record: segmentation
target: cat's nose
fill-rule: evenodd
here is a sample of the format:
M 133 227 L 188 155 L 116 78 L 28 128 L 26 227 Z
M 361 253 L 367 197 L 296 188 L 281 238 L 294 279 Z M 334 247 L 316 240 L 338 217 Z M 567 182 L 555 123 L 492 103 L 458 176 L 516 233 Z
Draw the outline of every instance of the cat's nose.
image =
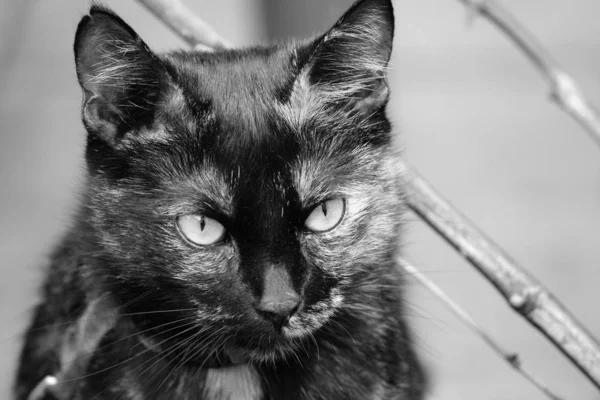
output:
M 258 303 L 255 308 L 258 313 L 266 319 L 272 322 L 277 328 L 281 328 L 297 310 L 302 299 L 293 287 L 291 282 L 291 278 L 285 268 L 271 265 L 264 270 L 263 287 L 263 293 Z
M 276 328 L 280 328 L 286 324 L 291 316 L 296 312 L 300 303 L 299 297 L 284 301 L 271 301 L 261 302 L 256 308 L 257 312 L 266 319 L 272 322 Z

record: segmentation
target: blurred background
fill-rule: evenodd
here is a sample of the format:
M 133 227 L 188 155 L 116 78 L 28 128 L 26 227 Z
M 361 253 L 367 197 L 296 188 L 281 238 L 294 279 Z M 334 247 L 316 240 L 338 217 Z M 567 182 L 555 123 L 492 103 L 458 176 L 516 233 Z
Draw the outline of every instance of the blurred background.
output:
M 598 305 L 600 301 L 600 150 L 571 119 L 547 100 L 548 87 L 513 45 L 481 18 L 468 25 L 463 5 L 457 0 L 395 0 L 397 27 L 390 80 L 392 92 L 389 114 L 405 148 L 405 155 L 442 193 L 543 282 L 595 335 L 600 336 Z M 80 93 L 75 76 L 71 46 L 76 25 L 90 5 L 84 0 L 63 0 L 59 2 L 0 0 L 0 317 L 0 398 L 8 399 L 21 335 L 36 301 L 44 259 L 68 223 L 77 195 L 83 164 L 84 131 L 79 120 Z M 406 238 L 407 257 L 454 298 L 507 347 L 519 353 L 529 368 L 567 399 L 600 399 L 594 387 L 539 334 L 509 309 L 503 299 L 481 277 L 428 228 L 411 215 Z M 457 400 L 468 399 L 545 399 L 416 283 L 409 288 L 410 317 L 417 331 L 417 344 L 432 375 L 431 399 Z M 600 3 L 596 0 L 501 0 L 541 40 L 596 104 L 600 104 Z M 294 36 L 308 36 L 329 28 L 353 0 L 186 0 L 187 5 L 214 26 L 229 42 L 242 46 Z M 157 51 L 186 45 L 135 1 L 106 1 Z

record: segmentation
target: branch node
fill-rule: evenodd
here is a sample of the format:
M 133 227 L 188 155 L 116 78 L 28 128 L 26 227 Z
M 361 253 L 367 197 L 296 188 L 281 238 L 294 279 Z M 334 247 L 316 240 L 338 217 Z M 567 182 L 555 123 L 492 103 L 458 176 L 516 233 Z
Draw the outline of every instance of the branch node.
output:
M 214 52 L 214 50 L 213 48 L 208 46 L 201 43 L 199 43 L 195 45 L 194 44 L 193 49 L 194 51 L 213 52 Z
M 510 305 L 517 311 L 523 315 L 527 315 L 533 311 L 537 306 L 537 299 L 539 294 L 541 290 L 539 287 L 528 287 L 519 292 L 510 295 L 509 300 Z
M 547 395 L 551 400 L 561 400 L 561 398 L 553 392 L 537 378 L 530 373 L 524 366 L 520 357 L 517 353 L 508 351 L 501 345 L 488 333 L 481 327 L 457 304 L 433 282 L 426 277 L 417 269 L 403 258 L 399 258 L 397 261 L 399 265 L 403 267 L 405 271 L 415 278 L 440 300 L 467 326 L 486 343 L 504 360 L 518 373 Z
M 581 93 L 575 81 L 566 73 L 559 71 L 555 71 L 551 76 L 552 83 L 551 86 L 551 99 L 571 112 L 576 111 L 582 112 L 582 98 Z
M 513 367 L 516 369 L 521 369 L 521 360 L 518 354 L 516 353 L 513 353 L 509 354 L 505 357 L 508 363 Z

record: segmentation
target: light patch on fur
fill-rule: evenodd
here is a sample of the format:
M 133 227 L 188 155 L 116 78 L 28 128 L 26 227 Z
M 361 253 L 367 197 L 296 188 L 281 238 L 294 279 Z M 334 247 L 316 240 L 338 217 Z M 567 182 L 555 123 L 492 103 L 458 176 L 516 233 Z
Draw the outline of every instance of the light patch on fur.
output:
M 292 165 L 292 176 L 294 185 L 300 197 L 301 202 L 306 206 L 313 202 L 325 200 L 328 195 L 335 193 L 342 194 L 346 192 L 351 193 L 364 192 L 364 187 L 368 187 L 367 190 L 373 190 L 382 176 L 379 170 L 382 156 L 374 153 L 365 147 L 358 147 L 346 154 L 348 160 L 357 167 L 353 169 L 349 169 L 339 163 L 336 156 L 337 148 L 334 136 L 328 145 L 323 145 L 300 157 L 296 164 Z
M 370 395 L 369 400 L 385 400 L 388 396 L 389 398 L 388 391 L 388 385 L 383 381 L 377 381 L 379 382 L 374 382 L 372 388 L 371 387 L 372 392 Z
M 136 131 L 131 131 L 126 133 L 123 138 L 116 146 L 119 147 L 127 147 L 133 144 L 161 143 L 166 144 L 169 140 L 169 134 L 163 124 L 156 124 L 151 127 L 144 127 Z
M 128 85 L 133 83 L 141 85 L 145 84 L 141 68 L 137 58 L 132 56 L 133 55 L 140 52 L 140 48 L 137 42 L 121 40 L 114 38 L 109 42 L 105 41 L 100 37 L 95 39 L 101 43 L 93 43 L 96 47 L 95 51 L 99 56 L 99 63 L 90 66 L 93 68 L 93 74 L 87 74 L 86 78 L 83 82 L 84 86 L 95 92 L 94 88 L 105 86 L 112 86 L 120 84 Z
M 168 139 L 169 135 L 166 129 L 163 124 L 159 124 L 149 128 L 143 128 L 139 131 L 137 135 L 139 139 L 144 142 L 168 143 Z
M 253 367 L 246 364 L 223 368 L 208 369 L 205 384 L 205 395 L 207 400 L 258 400 L 262 398 L 263 392 L 259 375 Z
M 338 288 L 333 288 L 328 299 L 323 300 L 313 305 L 304 311 L 291 317 L 287 326 L 283 327 L 282 331 L 284 335 L 290 338 L 300 338 L 310 335 L 316 330 L 323 326 L 342 305 L 344 297 Z
M 219 206 L 221 212 L 231 215 L 233 211 L 233 192 L 231 187 L 235 185 L 235 179 L 232 170 L 230 179 L 228 175 L 223 172 L 215 165 L 207 161 L 199 169 L 200 171 L 189 177 L 173 176 L 173 180 L 178 182 L 179 190 L 175 191 L 175 196 L 172 202 L 165 205 L 157 209 L 158 215 L 166 215 L 175 217 L 181 215 L 189 214 L 197 209 L 196 203 L 197 198 L 192 195 L 196 193 L 208 198 L 211 202 Z M 189 191 L 193 193 L 185 193 Z
M 309 84 L 309 70 L 304 70 L 298 77 L 293 85 L 292 94 L 288 102 L 284 103 L 275 103 L 273 106 L 278 115 L 292 128 L 299 131 L 311 121 L 318 121 L 322 123 L 333 122 L 339 128 L 367 129 L 369 125 L 363 114 L 357 113 L 350 107 L 332 107 L 332 105 L 339 101 L 346 102 L 350 102 L 350 94 L 356 89 L 339 89 L 333 90 L 335 86 L 330 86 L 322 85 L 318 86 Z M 349 86 L 353 82 L 348 82 Z
M 288 102 L 283 104 L 275 103 L 274 108 L 283 119 L 293 128 L 298 129 L 311 119 L 320 114 L 320 110 L 324 107 L 320 98 L 316 92 L 312 90 L 307 80 L 304 76 L 307 72 L 303 72 L 295 81 L 293 87 L 291 96 Z
M 400 185 L 399 175 L 405 167 L 395 161 L 397 156 L 394 147 L 390 146 L 377 152 L 355 149 L 355 153 L 342 164 L 332 163 L 326 149 L 315 157 L 302 160 L 292 168 L 294 184 L 304 205 L 310 205 L 324 200 L 333 195 L 343 197 L 346 201 L 346 209 L 343 219 L 336 228 L 318 235 L 304 235 L 301 240 L 303 254 L 313 265 L 337 280 L 345 297 L 349 294 L 344 288 L 348 285 L 358 285 L 354 277 L 360 275 L 355 265 L 368 265 L 385 267 L 381 261 L 388 258 L 397 238 L 404 207 Z M 347 307 L 347 299 L 343 307 Z
M 210 307 L 191 297 L 190 301 L 198 308 L 195 312 L 197 318 L 201 323 L 205 323 L 209 321 L 213 323 L 221 323 L 226 320 L 232 320 L 236 317 L 232 314 L 226 312 L 222 306 Z
M 197 126 L 197 120 L 191 114 L 186 105 L 186 99 L 182 89 L 171 82 L 169 82 L 169 86 L 161 100 L 162 109 L 165 114 L 169 115 L 176 116 L 179 121 L 183 123 L 186 130 L 190 133 L 196 132 Z
M 180 115 L 185 112 L 185 108 L 186 104 L 185 96 L 181 88 L 172 84 L 169 88 L 169 94 L 165 96 L 163 103 L 164 108 L 168 111 L 176 115 Z
M 346 23 L 342 20 L 331 30 L 327 33 L 313 52 L 310 59 L 300 72 L 294 83 L 288 103 L 275 105 L 276 109 L 286 122 L 294 128 L 298 129 L 311 119 L 332 120 L 339 124 L 359 125 L 365 122 L 363 114 L 371 112 L 385 102 L 388 96 L 387 75 L 389 57 L 391 52 L 392 39 L 385 34 L 387 23 L 382 13 L 377 10 L 362 16 L 360 23 Z M 320 62 L 328 62 L 327 69 L 332 78 L 310 84 L 311 70 Z M 337 107 L 332 109 L 331 104 L 345 105 L 352 104 L 352 107 Z

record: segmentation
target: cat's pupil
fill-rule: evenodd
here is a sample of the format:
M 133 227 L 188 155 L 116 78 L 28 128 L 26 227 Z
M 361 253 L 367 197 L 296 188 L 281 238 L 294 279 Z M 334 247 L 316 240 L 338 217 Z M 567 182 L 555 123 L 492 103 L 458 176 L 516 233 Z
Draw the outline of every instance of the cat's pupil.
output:
M 325 215 L 323 216 L 327 216 L 327 207 L 326 202 L 323 202 L 321 206 L 323 214 Z
M 200 227 L 201 231 L 204 231 L 204 229 L 206 225 L 205 219 L 204 216 L 201 216 L 200 219 Z

